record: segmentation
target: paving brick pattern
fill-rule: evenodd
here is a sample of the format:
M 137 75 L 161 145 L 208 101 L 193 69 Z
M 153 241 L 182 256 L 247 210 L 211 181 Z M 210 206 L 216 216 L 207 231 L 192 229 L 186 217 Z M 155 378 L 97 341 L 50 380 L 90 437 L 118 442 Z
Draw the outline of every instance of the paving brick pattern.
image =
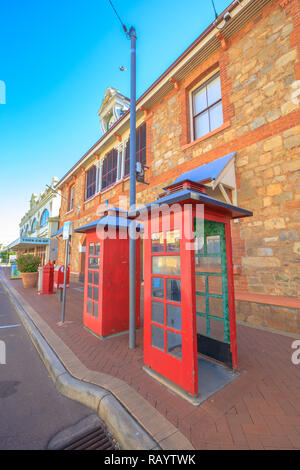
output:
M 137 332 L 137 350 L 128 350 L 128 333 L 101 341 L 82 326 L 83 296 L 82 285 L 73 283 L 68 290 L 66 308 L 66 323 L 62 326 L 57 325 L 61 318 L 61 306 L 56 295 L 40 296 L 32 289 L 23 289 L 21 281 L 10 281 L 13 286 L 40 315 L 74 353 L 86 367 L 92 370 L 109 374 L 123 380 L 139 393 L 186 436 L 196 449 L 300 449 L 300 365 L 293 365 L 291 359 L 293 338 L 241 325 L 238 326 L 238 352 L 240 377 L 204 402 L 196 408 L 164 387 L 142 370 L 143 362 L 143 340 L 142 329 Z

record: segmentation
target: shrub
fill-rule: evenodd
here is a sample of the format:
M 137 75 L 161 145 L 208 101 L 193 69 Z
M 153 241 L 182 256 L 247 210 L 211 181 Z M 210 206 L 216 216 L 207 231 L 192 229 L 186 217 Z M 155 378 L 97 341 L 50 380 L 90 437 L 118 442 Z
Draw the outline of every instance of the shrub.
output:
M 28 254 L 24 254 L 19 256 L 17 259 L 17 265 L 20 273 L 38 272 L 38 267 L 40 264 L 40 258 L 29 253 Z

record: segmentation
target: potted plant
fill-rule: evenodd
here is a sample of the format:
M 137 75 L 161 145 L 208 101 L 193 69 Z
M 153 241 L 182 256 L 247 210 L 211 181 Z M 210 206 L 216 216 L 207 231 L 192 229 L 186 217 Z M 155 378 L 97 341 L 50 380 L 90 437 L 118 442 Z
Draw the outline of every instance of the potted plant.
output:
M 29 253 L 21 255 L 17 258 L 17 263 L 18 269 L 21 275 L 24 288 L 36 287 L 38 282 L 38 267 L 40 264 L 40 258 Z

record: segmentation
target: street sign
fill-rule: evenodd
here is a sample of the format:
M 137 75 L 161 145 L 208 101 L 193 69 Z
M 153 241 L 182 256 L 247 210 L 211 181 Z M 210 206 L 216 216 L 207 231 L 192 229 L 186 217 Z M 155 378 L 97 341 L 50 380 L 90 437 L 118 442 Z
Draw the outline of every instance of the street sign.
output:
M 68 240 L 72 233 L 72 222 L 70 221 L 66 222 L 65 222 L 63 226 L 63 240 Z

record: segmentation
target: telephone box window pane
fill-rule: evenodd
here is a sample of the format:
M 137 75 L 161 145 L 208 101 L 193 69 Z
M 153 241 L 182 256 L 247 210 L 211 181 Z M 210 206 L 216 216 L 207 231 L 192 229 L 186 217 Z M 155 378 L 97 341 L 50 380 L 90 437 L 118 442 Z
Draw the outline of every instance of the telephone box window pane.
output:
M 197 334 L 199 334 L 207 336 L 207 321 L 206 317 L 201 317 L 203 316 L 196 315 L 196 322 L 197 330 Z
M 89 284 L 93 284 L 93 271 L 88 271 L 88 282 Z
M 152 252 L 156 252 L 155 253 L 164 251 L 164 245 L 163 234 L 161 233 L 154 233 L 156 234 L 152 234 Z
M 214 236 L 209 236 L 206 238 L 207 248 L 207 254 L 218 254 L 221 252 L 220 243 L 220 236 L 218 235 Z
M 89 267 L 92 268 L 97 268 L 99 265 L 99 258 L 90 257 L 89 260 Z
M 223 299 L 221 298 L 209 297 L 209 314 L 212 316 L 223 318 Z
M 212 294 L 222 295 L 222 277 L 220 276 L 208 276 L 208 291 L 211 295 Z
M 206 301 L 205 296 L 197 295 L 196 296 L 196 311 L 197 313 L 201 313 L 206 314 Z
M 93 296 L 94 301 L 98 301 L 98 288 L 96 287 L 93 288 L 93 292 L 94 298 Z
M 90 286 L 88 286 L 88 298 L 90 299 L 94 298 L 92 296 L 92 287 Z
M 160 298 L 164 298 L 164 279 L 162 278 L 152 278 L 152 297 Z
M 173 230 L 175 231 L 167 232 L 166 241 L 166 251 L 169 252 L 179 252 L 180 250 L 180 231 L 178 230 Z
M 204 237 L 197 237 L 195 240 L 195 254 L 204 254 Z M 197 223 L 199 223 L 198 221 Z
M 167 352 L 172 355 L 176 357 L 181 359 L 182 357 L 182 340 L 181 335 L 174 332 L 168 331 L 167 332 Z
M 164 303 L 160 302 L 152 301 L 152 321 L 160 324 L 164 324 Z
M 152 325 L 152 346 L 164 351 L 164 329 L 156 326 L 154 325 Z
M 180 256 L 153 256 L 152 259 L 152 270 L 153 274 L 170 275 L 180 275 Z
M 100 252 L 100 243 L 95 243 L 95 255 L 98 256 L 99 256 Z
M 94 285 L 99 285 L 99 274 L 98 272 L 94 272 Z
M 200 292 L 205 293 L 206 291 L 205 276 L 204 276 L 197 274 L 196 273 L 195 280 L 196 288 L 196 292 Z M 214 277 L 216 276 L 212 276 L 210 277 Z
M 210 318 L 209 322 L 210 326 L 210 332 L 209 336 L 214 339 L 224 342 L 224 322 L 219 320 Z
M 98 317 L 98 305 L 97 303 L 93 303 L 93 315 L 94 317 Z
M 94 253 L 94 245 L 95 244 L 91 243 L 89 245 L 89 255 L 93 255 Z
M 167 279 L 167 299 L 176 302 L 181 302 L 181 281 L 177 279 Z
M 87 301 L 87 312 L 90 314 L 92 314 L 92 303 L 91 301 Z
M 167 326 L 174 329 L 181 331 L 181 307 L 169 304 L 167 304 Z
M 195 268 L 196 272 L 219 273 L 223 272 L 222 271 L 221 262 L 221 258 L 219 257 L 196 257 L 195 260 Z

